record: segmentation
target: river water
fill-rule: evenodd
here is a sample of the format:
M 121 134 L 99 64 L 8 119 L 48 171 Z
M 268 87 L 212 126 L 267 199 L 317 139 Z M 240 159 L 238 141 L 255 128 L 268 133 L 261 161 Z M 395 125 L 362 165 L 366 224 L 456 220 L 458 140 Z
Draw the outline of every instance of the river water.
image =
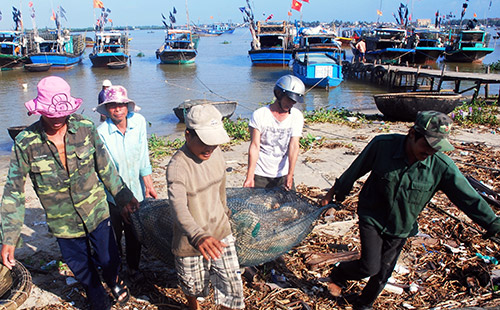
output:
M 80 112 L 98 123 L 98 115 L 91 110 L 97 103 L 97 96 L 103 80 L 108 78 L 115 85 L 123 85 L 128 91 L 131 98 L 142 108 L 141 112 L 150 124 L 148 134 L 167 135 L 179 132 L 184 129 L 184 125 L 179 123 L 172 110 L 186 99 L 235 100 L 239 103 L 233 119 L 238 116 L 249 118 L 254 110 L 258 108 L 260 103 L 268 102 L 273 99 L 273 84 L 280 76 L 291 73 L 288 68 L 274 67 L 253 67 L 247 53 L 250 46 L 250 34 L 247 28 L 238 29 L 232 34 L 226 34 L 216 37 L 201 37 L 198 48 L 198 55 L 194 64 L 188 65 L 161 65 L 155 56 L 155 51 L 164 41 L 164 31 L 134 30 L 129 33 L 132 64 L 124 70 L 110 70 L 106 68 L 92 68 L 88 55 L 92 49 L 88 47 L 83 62 L 73 68 L 64 70 L 52 70 L 38 73 L 21 70 L 5 71 L 0 72 L 0 141 L 0 156 L 10 153 L 12 142 L 7 132 L 7 127 L 31 124 L 37 120 L 38 116 L 28 116 L 23 103 L 36 97 L 36 85 L 44 76 L 57 75 L 65 79 L 72 87 L 72 96 L 84 99 Z M 332 90 L 314 89 L 307 93 L 304 104 L 297 106 L 302 111 L 323 107 L 341 107 L 357 111 L 376 111 L 372 95 L 387 91 L 367 84 L 353 81 L 344 81 L 340 86 Z M 449 68 L 459 67 L 460 71 L 470 71 L 485 72 L 481 64 L 444 64 Z M 484 63 L 491 63 L 500 60 L 500 41 L 491 40 L 490 46 L 495 46 L 495 52 L 485 58 Z M 491 88 L 490 92 L 498 94 L 498 85 Z M 145 57 L 138 57 L 141 52 Z

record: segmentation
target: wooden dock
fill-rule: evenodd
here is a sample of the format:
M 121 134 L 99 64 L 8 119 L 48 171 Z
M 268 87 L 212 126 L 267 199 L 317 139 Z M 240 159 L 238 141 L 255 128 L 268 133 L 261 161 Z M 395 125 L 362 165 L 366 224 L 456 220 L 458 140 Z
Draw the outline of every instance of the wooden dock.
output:
M 443 82 L 450 81 L 454 82 L 453 92 L 461 94 L 473 90 L 473 101 L 478 96 L 482 85 L 484 89 L 485 99 L 498 99 L 500 94 L 491 96 L 489 92 L 489 84 L 500 84 L 500 74 L 490 74 L 488 67 L 486 73 L 477 73 L 452 71 L 440 70 L 417 67 L 412 67 L 389 65 L 378 65 L 358 63 L 348 64 L 344 72 L 347 78 L 351 78 L 368 81 L 386 86 L 391 89 L 400 88 L 409 89 L 415 91 L 422 89 L 429 91 L 443 91 Z M 462 82 L 468 82 L 468 87 L 464 88 Z M 474 86 L 469 86 L 471 82 Z

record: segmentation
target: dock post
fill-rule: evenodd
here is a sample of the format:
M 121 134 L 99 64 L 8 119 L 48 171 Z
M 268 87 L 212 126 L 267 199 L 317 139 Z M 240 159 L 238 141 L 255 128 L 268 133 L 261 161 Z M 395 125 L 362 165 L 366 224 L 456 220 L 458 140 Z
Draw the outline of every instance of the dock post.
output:
M 485 91 L 485 100 L 489 99 L 488 98 L 489 92 L 489 85 L 487 82 L 484 87 Z M 490 68 L 488 65 L 486 68 L 486 74 L 490 74 Z
M 437 87 L 437 91 L 440 92 L 441 90 L 442 85 L 443 81 L 443 78 L 445 69 L 445 65 L 444 64 L 441 72 L 441 74 L 440 79 Z
M 472 102 L 473 104 L 478 97 L 481 83 L 479 80 L 475 82 L 476 86 L 474 90 L 474 92 L 471 102 L 471 104 Z
M 421 67 L 420 64 L 417 69 L 416 76 L 415 74 L 415 79 L 413 89 L 413 91 L 416 91 L 418 87 L 418 79 Z

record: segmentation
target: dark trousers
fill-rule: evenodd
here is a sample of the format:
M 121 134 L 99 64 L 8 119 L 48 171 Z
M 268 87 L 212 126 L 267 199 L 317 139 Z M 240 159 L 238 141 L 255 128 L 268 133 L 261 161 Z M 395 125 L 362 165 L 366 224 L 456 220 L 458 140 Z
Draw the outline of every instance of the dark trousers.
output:
M 123 256 L 121 242 L 123 234 L 125 235 L 125 254 L 127 265 L 129 269 L 138 270 L 139 268 L 141 252 L 141 245 L 134 232 L 132 224 L 126 224 L 118 209 L 115 205 L 110 202 L 109 203 L 111 223 L 119 249 L 120 256 Z
M 110 309 L 109 295 L 105 290 L 101 282 L 98 268 L 100 268 L 103 279 L 110 288 L 115 286 L 120 264 L 120 260 L 117 245 L 111 228 L 109 218 L 99 224 L 97 228 L 85 237 L 67 239 L 61 238 L 57 238 L 58 243 L 64 260 L 73 273 L 76 279 L 82 284 L 86 291 L 88 300 L 93 310 Z
M 261 176 L 257 175 L 254 175 L 254 187 L 257 188 L 264 188 L 283 187 L 285 186 L 287 175 L 279 177 L 274 178 Z M 295 190 L 295 187 L 293 182 L 292 187 L 292 189 Z
M 357 302 L 361 306 L 371 307 L 385 286 L 393 271 L 400 253 L 406 241 L 406 238 L 398 238 L 382 235 L 373 225 L 360 221 L 359 225 L 361 245 L 361 258 L 358 260 L 340 263 L 338 267 L 333 270 L 330 276 L 335 283 L 343 286 L 347 280 L 360 280 L 369 276 L 370 278 Z

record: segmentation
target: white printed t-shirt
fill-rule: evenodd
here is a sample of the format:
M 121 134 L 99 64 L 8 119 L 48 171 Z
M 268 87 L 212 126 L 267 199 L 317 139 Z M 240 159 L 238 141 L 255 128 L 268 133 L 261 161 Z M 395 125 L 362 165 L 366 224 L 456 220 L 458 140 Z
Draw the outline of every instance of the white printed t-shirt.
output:
M 304 119 L 302 114 L 297 108 L 291 108 L 291 111 L 287 118 L 280 122 L 272 115 L 269 106 L 265 106 L 253 112 L 252 117 L 250 121 L 249 126 L 259 131 L 261 135 L 259 155 L 254 174 L 265 177 L 280 177 L 288 174 L 289 165 L 288 154 L 289 143 L 291 138 L 301 136 L 304 123 Z

